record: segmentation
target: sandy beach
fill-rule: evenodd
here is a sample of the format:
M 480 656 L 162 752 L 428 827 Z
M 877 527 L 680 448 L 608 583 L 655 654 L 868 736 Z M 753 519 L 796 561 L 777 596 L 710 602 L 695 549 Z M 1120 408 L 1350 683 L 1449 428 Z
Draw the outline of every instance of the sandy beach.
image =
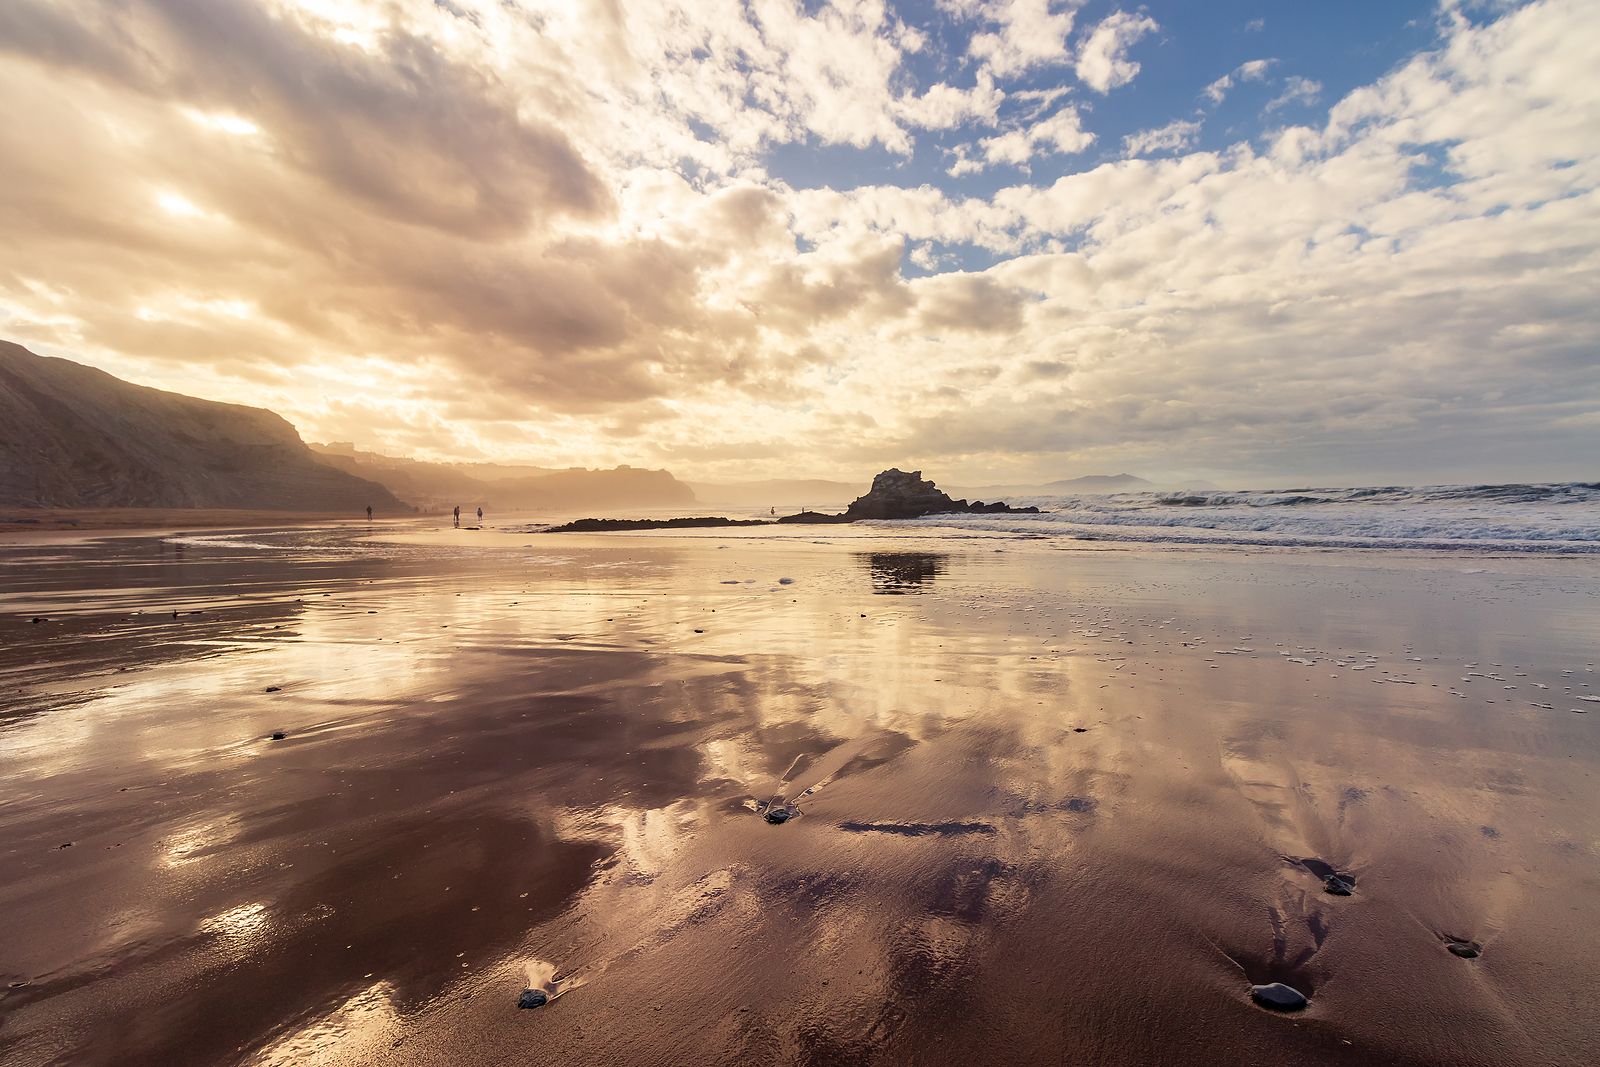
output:
M 571 536 L 440 529 L 432 522 L 0 543 L 0 1061 L 11 1064 L 1238 1064 L 1575 1065 L 1588 1063 L 1600 1038 L 1600 672 L 1600 579 L 1591 559 L 1486 554 L 1102 545 L 866 528 Z M 1278 981 L 1310 996 L 1305 1010 L 1279 1014 L 1252 1003 L 1251 986 Z

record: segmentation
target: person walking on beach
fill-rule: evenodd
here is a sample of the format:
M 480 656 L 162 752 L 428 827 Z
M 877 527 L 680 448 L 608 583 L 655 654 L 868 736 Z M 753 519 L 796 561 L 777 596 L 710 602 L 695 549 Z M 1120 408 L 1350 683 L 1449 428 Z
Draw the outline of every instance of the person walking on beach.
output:
M 481 525 L 483 518 L 483 509 L 481 506 L 477 508 L 477 518 L 480 525 Z
M 460 525 L 460 507 L 458 505 L 454 507 L 453 515 L 454 513 L 454 526 L 459 529 Z
M 371 521 L 373 514 L 373 509 L 371 505 L 366 506 L 366 514 L 369 521 Z

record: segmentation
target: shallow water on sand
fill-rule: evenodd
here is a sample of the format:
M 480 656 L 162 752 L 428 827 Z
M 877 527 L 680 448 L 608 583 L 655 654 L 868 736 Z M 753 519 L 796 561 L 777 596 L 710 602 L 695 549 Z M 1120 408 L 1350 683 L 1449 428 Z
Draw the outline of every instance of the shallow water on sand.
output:
M 0 546 L 0 1060 L 10 1063 L 1218 1063 L 1581 1064 L 1600 1041 L 1600 666 L 1600 575 L 1585 561 L 1195 550 L 1079 551 L 1052 544 L 854 530 L 787 536 L 564 537 L 494 532 L 326 529 Z M 1301 1011 L 1265 1011 L 1250 990 L 1278 982 L 1310 998 Z

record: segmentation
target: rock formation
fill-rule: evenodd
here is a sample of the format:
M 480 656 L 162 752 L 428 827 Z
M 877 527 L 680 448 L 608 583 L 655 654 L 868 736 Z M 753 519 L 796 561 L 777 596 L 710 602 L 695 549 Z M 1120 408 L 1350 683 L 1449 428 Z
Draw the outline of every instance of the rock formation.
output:
M 963 499 L 953 499 L 930 480 L 923 479 L 921 471 L 905 472 L 893 468 L 882 472 L 875 477 L 869 492 L 853 501 L 845 513 L 846 519 L 906 519 L 946 513 L 1038 513 L 1037 507 L 1013 508 L 1003 503 L 969 502 Z
M 779 524 L 800 524 L 809 525 L 847 523 L 870 519 L 907 519 L 939 514 L 972 513 L 1039 513 L 1038 507 L 1013 508 L 1001 502 L 989 503 L 951 498 L 932 482 L 921 478 L 921 471 L 905 472 L 891 468 L 876 475 L 870 491 L 852 502 L 844 514 L 834 514 L 806 511 L 772 520 Z M 717 517 L 657 520 L 583 519 L 549 529 L 545 532 L 566 532 L 600 530 L 632 530 L 689 526 L 770 525 L 769 520 L 735 520 Z

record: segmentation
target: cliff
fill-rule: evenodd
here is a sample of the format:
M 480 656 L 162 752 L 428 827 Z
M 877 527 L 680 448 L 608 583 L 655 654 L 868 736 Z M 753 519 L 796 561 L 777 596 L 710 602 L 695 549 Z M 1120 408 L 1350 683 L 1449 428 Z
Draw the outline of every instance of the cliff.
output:
M 104 372 L 63 359 L 40 356 L 19 345 L 0 340 L 0 504 L 29 507 L 223 508 L 362 513 L 368 505 L 379 511 L 402 511 L 403 505 L 383 486 L 323 465 L 284 418 L 263 409 L 204 400 L 129 383 Z

